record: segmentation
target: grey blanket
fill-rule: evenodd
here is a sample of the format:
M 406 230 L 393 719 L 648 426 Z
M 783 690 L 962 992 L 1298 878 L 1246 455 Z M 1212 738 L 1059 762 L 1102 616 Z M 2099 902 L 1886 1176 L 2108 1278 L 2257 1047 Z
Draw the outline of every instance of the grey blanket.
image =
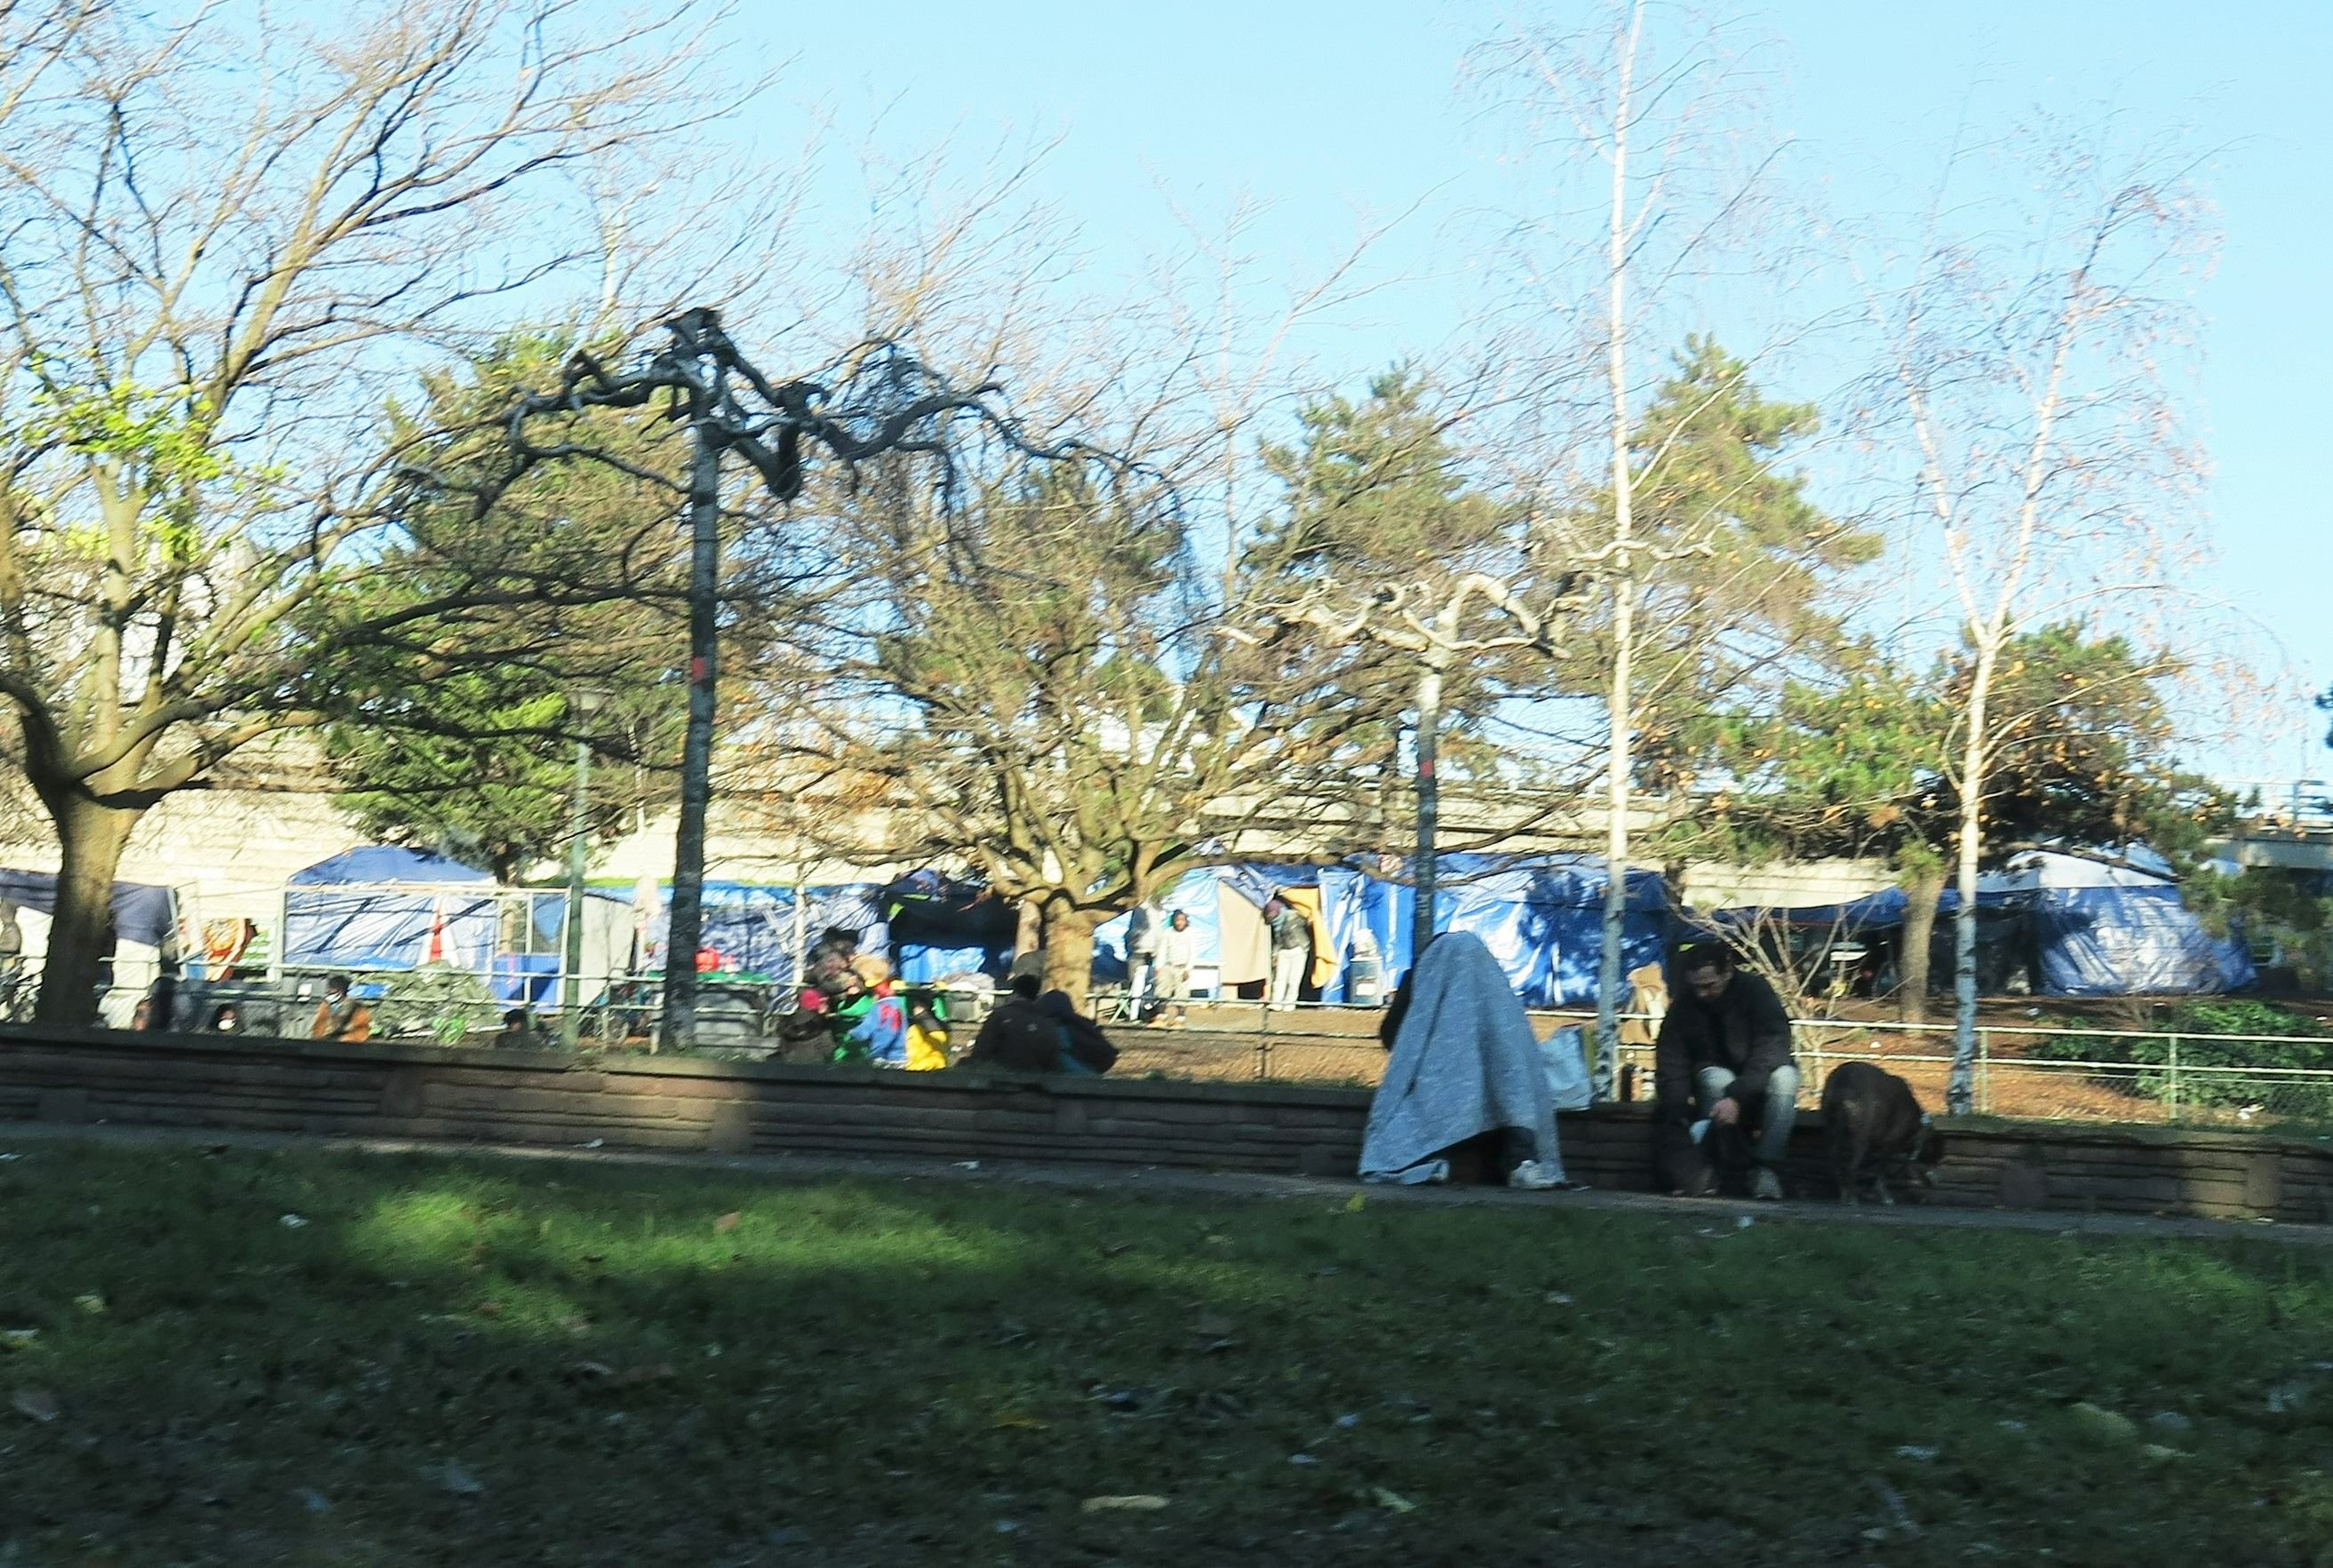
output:
M 1444 933 L 1429 946 L 1410 979 L 1411 1000 L 1369 1112 L 1359 1169 L 1364 1180 L 1416 1183 L 1440 1179 L 1448 1174 L 1438 1151 L 1493 1129 L 1515 1129 L 1526 1135 L 1546 1177 L 1562 1180 L 1548 1068 L 1520 1000 L 1481 939 L 1466 932 Z

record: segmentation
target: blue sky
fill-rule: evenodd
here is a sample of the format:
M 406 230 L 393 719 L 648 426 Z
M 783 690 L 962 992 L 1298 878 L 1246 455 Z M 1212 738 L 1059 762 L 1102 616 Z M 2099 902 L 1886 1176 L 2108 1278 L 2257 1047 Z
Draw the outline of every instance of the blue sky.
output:
M 850 7 L 788 7 L 754 0 L 739 31 L 751 51 L 790 58 L 780 95 L 824 107 L 840 129 L 902 155 L 949 139 L 969 153 L 1016 138 L 1059 139 L 1033 181 L 1080 230 L 1095 269 L 1133 273 L 1145 256 L 1175 246 L 1171 205 L 1215 213 L 1243 192 L 1271 206 L 1249 248 L 1294 276 L 1321 265 L 1351 238 L 1358 213 L 1418 211 L 1373 253 L 1372 265 L 1406 282 L 1378 295 L 1315 355 L 1350 358 L 1353 374 L 1447 343 L 1474 302 L 1466 215 L 1516 203 L 1516 172 L 1500 164 L 1497 128 L 1459 87 L 1464 52 L 1498 24 L 1498 9 L 1414 0 L 1337 5 L 1290 0 L 1139 6 L 1026 0 L 990 6 L 873 0 Z M 2198 183 L 2221 209 L 2219 266 L 2198 288 L 2204 358 L 2190 408 L 2215 466 L 2208 495 L 2218 562 L 2198 590 L 2228 601 L 2249 630 L 2251 659 L 2295 695 L 2333 684 L 2333 624 L 2318 554 L 2318 361 L 2333 338 L 2333 296 L 2321 277 L 2333 230 L 2333 102 L 2320 79 L 2333 51 L 2333 5 L 2259 3 L 2225 12 L 2185 4 L 1966 0 L 1929 7 L 1804 1 L 1729 13 L 1726 27 L 1766 81 L 1766 117 L 1793 141 L 1792 173 L 1848 217 L 1915 208 L 1934 184 L 1956 125 L 2002 130 L 2040 111 L 2090 124 L 2114 114 L 2133 136 L 2171 135 L 2204 159 Z M 2211 744 L 2207 760 L 2227 774 L 2283 776 L 2333 772 L 2313 722 L 2287 707 L 2242 724 L 2250 741 Z M 1586 17 L 1590 7 L 1554 5 L 1538 14 Z M 1822 386 L 1776 386 L 1785 396 L 1819 396 Z

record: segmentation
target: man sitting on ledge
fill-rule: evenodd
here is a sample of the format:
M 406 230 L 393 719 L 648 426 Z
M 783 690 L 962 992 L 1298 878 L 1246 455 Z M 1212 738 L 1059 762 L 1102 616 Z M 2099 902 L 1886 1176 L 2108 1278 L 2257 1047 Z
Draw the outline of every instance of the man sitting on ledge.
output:
M 1077 1014 L 1067 994 L 1056 991 L 1040 997 L 1041 980 L 1036 975 L 1022 974 L 1010 981 L 1011 995 L 989 1014 L 977 1034 L 964 1064 L 1032 1073 L 1101 1073 L 1114 1064 L 1117 1053 L 1097 1024 Z
M 1792 1055 L 1791 1021 L 1772 986 L 1760 976 L 1737 972 L 1731 953 L 1712 942 L 1687 948 L 1678 966 L 1684 993 L 1673 1000 L 1661 1024 L 1656 1044 L 1656 1082 L 1660 1119 L 1666 1123 L 1686 1120 L 1695 1111 L 1716 1127 L 1731 1127 L 1755 1138 L 1752 1196 L 1764 1201 L 1783 1197 L 1780 1178 L 1796 1114 L 1800 1075 Z

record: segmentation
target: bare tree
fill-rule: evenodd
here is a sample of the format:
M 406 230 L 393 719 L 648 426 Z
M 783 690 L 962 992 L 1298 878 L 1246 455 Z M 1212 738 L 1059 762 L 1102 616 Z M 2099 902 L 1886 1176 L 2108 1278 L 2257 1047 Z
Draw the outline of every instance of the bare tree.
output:
M 1552 351 L 1539 350 L 1538 419 L 1576 467 L 1579 488 L 1596 495 L 1591 528 L 1574 527 L 1560 553 L 1596 572 L 1604 586 L 1605 642 L 1600 696 L 1607 719 L 1602 785 L 1608 881 L 1598 985 L 1599 1093 L 1610 1093 L 1622 1003 L 1626 884 L 1637 765 L 1634 745 L 1645 707 L 1637 668 L 1645 593 L 1670 563 L 1709 553 L 1697 539 L 1647 530 L 1637 499 L 1673 448 L 1676 433 L 1645 430 L 1644 338 L 1696 272 L 1712 266 L 1719 238 L 1744 209 L 1771 154 L 1742 167 L 1726 146 L 1725 121 L 1740 90 L 1714 37 L 1656 38 L 1647 0 L 1614 0 L 1601 22 L 1571 34 L 1518 24 L 1478 52 L 1483 76 L 1516 93 L 1535 151 L 1560 161 L 1585 161 L 1599 173 L 1592 258 L 1547 216 L 1522 225 L 1534 296 L 1558 291 L 1543 307 L 1570 332 Z M 1564 220 L 1589 226 L 1584 211 Z
M 303 32 L 274 16 L 209 7 L 170 27 L 123 8 L 14 5 L 0 17 L 0 102 L 14 104 L 0 182 L 9 244 L 0 265 L 0 688 L 20 727 L 24 771 L 55 827 L 62 869 L 39 1015 L 60 1022 L 88 1018 L 115 865 L 142 814 L 171 792 L 198 786 L 240 746 L 312 720 L 336 648 L 406 634 L 458 648 L 459 631 L 415 606 L 353 626 L 337 618 L 336 595 L 386 555 L 400 521 L 371 505 L 375 420 L 386 385 L 522 300 L 539 309 L 570 269 L 606 272 L 607 226 L 557 221 L 573 176 L 640 156 L 723 105 L 698 96 L 699 8 L 614 30 L 568 0 L 418 0 L 336 33 Z M 466 592 L 506 605 L 545 587 L 504 575 Z M 53 46 L 58 16 L 82 20 L 65 48 Z
M 2175 534 L 2192 512 L 2201 464 L 2182 427 L 2171 379 L 2192 309 L 2184 296 L 2188 264 L 2199 256 L 2201 207 L 2181 168 L 2155 159 L 2120 160 L 2088 150 L 2044 148 L 2017 183 L 2040 193 L 2040 206 L 2009 240 L 1978 226 L 1997 216 L 1981 203 L 1937 206 L 1971 227 L 1967 237 L 1932 236 L 1899 290 L 1873 295 L 1872 313 L 1891 348 L 1893 379 L 1917 464 L 1912 481 L 1952 588 L 1951 622 L 1965 651 L 1967 679 L 1949 774 L 1957 796 L 1954 1060 L 1946 1097 L 1955 1112 L 1972 1107 L 1976 1043 L 1976 900 L 1998 752 L 2021 716 L 1993 711 L 2003 653 L 2035 628 L 2074 616 L 2098 618 L 2164 592 Z

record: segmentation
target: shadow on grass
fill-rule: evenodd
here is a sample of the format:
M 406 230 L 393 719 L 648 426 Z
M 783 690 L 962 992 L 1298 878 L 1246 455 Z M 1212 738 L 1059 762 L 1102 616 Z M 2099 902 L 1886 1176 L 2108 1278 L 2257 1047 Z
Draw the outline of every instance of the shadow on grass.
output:
M 1670 1561 L 1703 1549 L 1774 1561 L 1885 1552 L 1889 1562 L 2219 1552 L 2243 1561 L 2306 1561 L 2328 1518 L 2333 1295 L 2322 1262 L 2296 1249 L 1752 1226 L 1686 1207 L 1672 1220 L 1561 1211 L 1426 1211 L 1314 1199 L 1215 1205 L 871 1179 L 782 1186 L 729 1174 L 335 1154 L 46 1147 L 0 1170 L 0 1396 L 53 1397 L 56 1419 L 8 1413 L 0 1561 L 464 1562 L 1213 1562 L 1263 1551 L 1280 1561 Z M 1163 1496 L 1160 1511 L 1083 1512 L 1088 1497 Z M 2080 1400 L 2136 1423 L 2128 1433 L 2073 1408 Z

